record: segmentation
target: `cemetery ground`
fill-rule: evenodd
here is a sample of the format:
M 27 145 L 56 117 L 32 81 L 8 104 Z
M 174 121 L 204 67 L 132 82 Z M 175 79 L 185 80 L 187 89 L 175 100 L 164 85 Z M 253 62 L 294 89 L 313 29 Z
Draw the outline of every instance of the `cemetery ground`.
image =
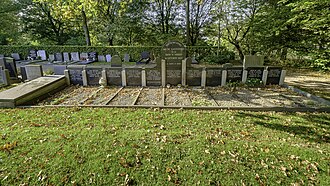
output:
M 62 108 L 0 109 L 0 185 L 136 185 L 281 185 L 327 185 L 330 181 L 330 137 L 329 133 L 330 115 L 326 113 L 245 112 L 239 111 L 226 111 L 151 109 L 87 108 Z

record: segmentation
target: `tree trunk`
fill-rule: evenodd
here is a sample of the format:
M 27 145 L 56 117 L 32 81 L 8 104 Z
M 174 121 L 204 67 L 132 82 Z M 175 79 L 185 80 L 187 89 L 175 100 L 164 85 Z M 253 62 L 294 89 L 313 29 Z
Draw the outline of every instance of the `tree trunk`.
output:
M 186 0 L 186 43 L 187 41 L 186 45 L 189 46 L 190 44 L 190 31 L 191 33 L 190 28 L 190 0 Z
M 280 60 L 286 60 L 287 56 L 287 52 L 288 48 L 287 47 L 283 47 L 285 48 L 282 48 L 281 53 Z
M 87 22 L 87 18 L 84 10 L 82 10 L 83 25 L 84 35 L 85 33 L 86 44 L 87 46 L 91 46 L 90 36 L 88 27 Z
M 244 60 L 244 54 L 239 44 L 235 43 L 236 44 L 233 44 L 237 50 L 238 51 L 241 62 L 245 61 Z

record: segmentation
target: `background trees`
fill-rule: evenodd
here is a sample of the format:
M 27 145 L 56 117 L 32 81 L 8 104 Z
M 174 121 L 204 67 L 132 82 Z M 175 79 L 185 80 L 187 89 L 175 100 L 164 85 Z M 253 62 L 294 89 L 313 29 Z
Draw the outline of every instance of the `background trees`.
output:
M 220 0 L 141 0 L 137 1 L 127 0 L 8 0 L 1 0 L 0 5 L 0 41 L 0 45 L 15 44 L 103 45 L 123 45 L 127 46 L 146 45 L 160 45 L 169 40 L 179 40 L 190 46 L 200 45 L 217 46 L 219 49 L 225 47 L 236 52 L 237 56 L 242 60 L 244 55 L 258 53 L 270 58 L 276 58 L 284 60 L 294 54 L 313 61 L 312 65 L 323 68 L 329 68 L 329 48 L 330 2 L 326 0 Z

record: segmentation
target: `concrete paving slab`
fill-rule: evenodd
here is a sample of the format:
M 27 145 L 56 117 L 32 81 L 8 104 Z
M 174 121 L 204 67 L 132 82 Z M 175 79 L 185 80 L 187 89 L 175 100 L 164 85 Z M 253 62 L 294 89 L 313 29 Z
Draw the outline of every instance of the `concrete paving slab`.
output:
M 20 105 L 28 104 L 32 104 L 37 102 L 48 96 L 50 94 L 58 91 L 62 89 L 67 86 L 65 76 L 61 75 L 54 75 L 50 76 L 46 76 L 35 79 L 27 83 L 22 84 L 2 92 L 0 92 L 0 107 L 14 107 Z

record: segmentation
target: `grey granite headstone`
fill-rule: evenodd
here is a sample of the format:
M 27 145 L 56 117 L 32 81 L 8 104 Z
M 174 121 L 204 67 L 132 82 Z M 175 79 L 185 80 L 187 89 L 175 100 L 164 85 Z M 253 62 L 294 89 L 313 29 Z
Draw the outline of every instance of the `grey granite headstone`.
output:
M 103 55 L 98 55 L 98 61 L 103 62 L 107 61 L 106 60 L 105 56 Z
M 163 46 L 162 51 L 162 57 L 166 62 L 166 84 L 177 85 L 177 84 L 181 84 L 182 78 L 182 60 L 186 58 L 186 49 L 182 43 L 175 41 L 170 41 Z
M 27 80 L 32 80 L 43 76 L 43 72 L 42 67 L 41 65 L 26 65 L 25 68 L 26 72 Z
M 222 73 L 223 69 L 221 68 L 206 68 L 206 86 L 219 86 L 221 85 Z
M 111 62 L 112 57 L 109 53 L 107 56 L 106 54 L 106 62 Z
M 87 60 L 88 56 L 88 53 L 84 52 L 80 54 L 80 60 L 83 61 Z
M 80 52 L 71 52 L 71 60 L 74 61 L 79 61 L 80 60 L 79 53 Z
M 55 61 L 55 55 L 53 54 L 49 54 L 49 61 L 51 62 Z
M 113 68 L 106 68 L 107 81 L 108 85 L 111 85 L 122 86 L 122 68 L 115 67 Z
M 129 54 L 125 54 L 124 57 L 124 62 L 129 62 L 130 61 L 130 57 Z
M 4 55 L 2 54 L 0 54 L 0 58 L 4 58 Z
M 243 77 L 243 68 L 239 67 L 235 68 L 237 67 L 235 67 L 226 69 L 227 71 L 226 83 L 227 82 L 241 82 Z
M 37 56 L 40 56 L 41 60 L 47 60 L 46 51 L 44 50 L 38 50 L 37 52 Z
M 64 70 L 68 69 L 67 68 L 67 66 L 65 65 L 56 65 L 52 66 L 54 67 L 54 74 L 57 75 L 64 75 Z
M 69 62 L 70 60 L 70 54 L 66 52 L 63 53 L 63 58 L 65 62 Z
M 3 86 L 9 85 L 9 77 L 7 72 L 6 74 L 6 70 L 2 67 L 0 67 L 0 87 Z
M 122 62 L 121 58 L 117 55 L 116 55 L 112 57 L 111 62 L 111 67 L 122 67 Z
M 82 72 L 85 68 L 85 65 L 70 65 L 66 67 L 69 71 L 69 75 L 71 84 L 78 85 L 83 85 L 83 79 Z
M 87 78 L 88 85 L 99 85 L 99 81 L 102 76 L 102 71 L 103 69 L 99 67 L 86 67 L 85 70 L 86 70 Z
M 63 57 L 62 53 L 56 53 L 55 56 L 55 61 L 58 61 L 63 62 Z
M 126 81 L 128 86 L 141 86 L 142 84 L 142 69 L 140 68 L 127 68 L 125 69 L 126 73 Z
M 20 55 L 17 53 L 13 53 L 11 54 L 12 58 L 13 58 L 17 61 L 18 61 L 22 60 L 20 59 Z

